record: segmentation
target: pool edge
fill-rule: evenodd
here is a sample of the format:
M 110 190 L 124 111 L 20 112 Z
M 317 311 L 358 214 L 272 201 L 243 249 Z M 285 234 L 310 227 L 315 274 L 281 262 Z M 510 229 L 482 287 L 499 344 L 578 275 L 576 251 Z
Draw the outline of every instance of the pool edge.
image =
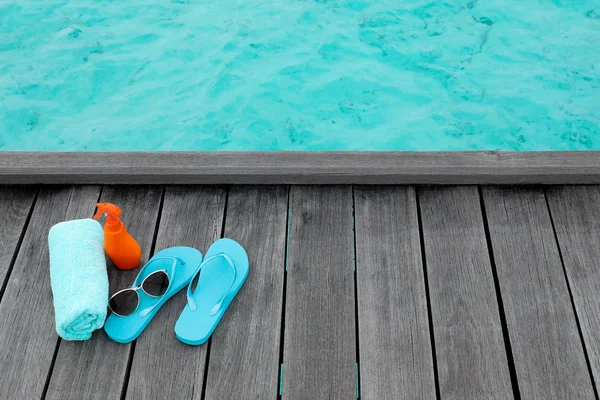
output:
M 600 184 L 600 151 L 565 151 L 519 152 L 475 151 L 471 152 L 0 152 L 0 184 L 455 184 Z

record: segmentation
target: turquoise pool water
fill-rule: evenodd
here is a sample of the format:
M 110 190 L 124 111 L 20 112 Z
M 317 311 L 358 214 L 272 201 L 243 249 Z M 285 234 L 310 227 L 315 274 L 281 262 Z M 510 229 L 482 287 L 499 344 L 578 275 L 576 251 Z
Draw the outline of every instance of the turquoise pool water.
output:
M 8 150 L 392 150 L 600 150 L 600 3 L 596 0 L 378 0 L 243 0 L 55 1 L 11 0 L 0 3 L 0 150 Z

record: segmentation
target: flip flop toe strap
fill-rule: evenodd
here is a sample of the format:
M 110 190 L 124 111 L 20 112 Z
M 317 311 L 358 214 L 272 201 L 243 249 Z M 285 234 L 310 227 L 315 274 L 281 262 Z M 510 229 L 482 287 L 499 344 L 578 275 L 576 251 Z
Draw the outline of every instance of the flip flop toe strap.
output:
M 219 253 L 204 260 L 204 261 L 198 269 L 188 286 L 187 295 L 188 304 L 191 311 L 195 311 L 197 308 L 197 304 L 193 297 L 192 288 L 192 283 L 198 274 L 200 274 L 202 269 L 206 267 L 209 262 L 215 259 L 220 258 L 225 259 L 233 272 L 233 276 L 229 285 L 226 291 L 222 295 L 217 302 L 211 309 L 209 312 L 210 316 L 216 315 L 220 310 L 229 293 L 235 282 L 236 278 L 236 270 L 235 265 L 233 261 L 229 256 L 224 253 Z

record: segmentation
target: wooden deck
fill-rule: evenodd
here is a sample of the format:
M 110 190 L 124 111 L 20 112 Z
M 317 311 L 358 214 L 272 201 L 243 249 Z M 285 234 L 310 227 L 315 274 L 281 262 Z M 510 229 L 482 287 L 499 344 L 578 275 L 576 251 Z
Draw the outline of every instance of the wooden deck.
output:
M 594 380 L 600 379 L 600 186 L 505 187 L 449 186 L 66 186 L 29 187 L 0 187 L 0 399 L 353 399 L 561 399 L 599 399 Z M 97 200 L 121 205 L 128 230 L 141 242 L 146 260 L 156 251 L 174 245 L 194 246 L 204 252 L 218 237 L 230 237 L 245 245 L 251 261 L 250 275 L 207 345 L 188 347 L 177 340 L 172 329 L 186 298 L 182 292 L 167 303 L 136 342 L 128 345 L 116 344 L 100 330 L 87 342 L 62 342 L 55 333 L 48 263 L 47 236 L 50 226 L 64 220 L 91 217 Z M 109 266 L 111 293 L 130 285 L 138 271 L 122 272 Z

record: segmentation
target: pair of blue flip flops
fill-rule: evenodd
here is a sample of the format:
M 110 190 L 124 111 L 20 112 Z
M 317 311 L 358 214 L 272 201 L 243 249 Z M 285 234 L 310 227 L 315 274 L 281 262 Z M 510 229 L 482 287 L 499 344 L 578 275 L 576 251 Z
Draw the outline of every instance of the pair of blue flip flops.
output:
M 148 275 L 156 271 L 166 270 L 170 283 L 164 295 L 158 298 L 149 296 L 142 292 L 139 293 L 139 305 L 134 313 L 124 317 L 111 313 L 105 323 L 104 329 L 110 338 L 121 343 L 128 343 L 136 339 L 150 322 L 162 305 L 187 285 L 187 303 L 175 325 L 175 334 L 180 341 L 190 345 L 199 345 L 206 342 L 214 330 L 233 299 L 245 281 L 249 271 L 249 263 L 247 254 L 241 245 L 230 239 L 219 239 L 209 248 L 204 258 L 199 250 L 188 247 L 174 247 L 165 249 L 155 254 L 142 269 L 131 287 L 138 287 Z

